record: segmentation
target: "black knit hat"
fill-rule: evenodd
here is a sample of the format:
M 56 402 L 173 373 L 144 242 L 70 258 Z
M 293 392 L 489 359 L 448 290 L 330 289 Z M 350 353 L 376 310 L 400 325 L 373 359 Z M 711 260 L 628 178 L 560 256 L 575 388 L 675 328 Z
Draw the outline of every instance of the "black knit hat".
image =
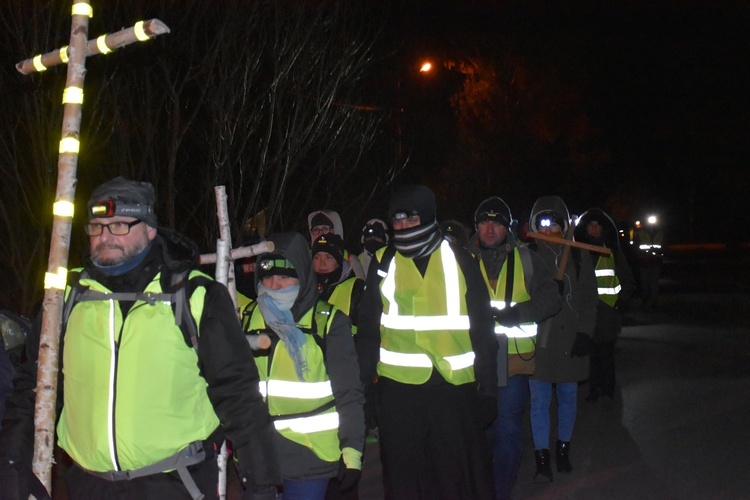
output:
M 256 264 L 255 271 L 259 281 L 262 281 L 264 278 L 276 275 L 286 276 L 294 278 L 298 278 L 297 272 L 291 262 L 278 254 L 264 254 Z
M 327 226 L 333 228 L 334 224 L 332 220 L 323 212 L 318 212 L 310 221 L 310 229 L 319 226 Z
M 505 202 L 500 198 L 496 196 L 493 196 L 482 201 L 476 210 L 474 216 L 475 225 L 485 221 L 493 221 L 501 224 L 507 228 L 509 228 L 511 223 L 511 213 L 509 208 Z
M 318 253 L 323 252 L 327 253 L 333 257 L 340 266 L 342 264 L 344 256 L 344 243 L 341 237 L 335 234 L 330 233 L 330 234 L 321 235 L 315 239 L 312 245 L 311 253 L 313 257 Z
M 144 222 L 151 227 L 156 227 L 158 223 L 154 210 L 155 196 L 154 188 L 150 183 L 130 180 L 121 177 L 117 177 L 100 185 L 92 192 L 91 197 L 87 205 L 89 220 L 95 218 L 107 218 L 117 216 L 133 217 Z
M 396 215 L 405 214 L 406 218 L 416 215 L 420 216 L 420 224 L 425 225 L 433 222 L 436 218 L 436 201 L 434 193 L 426 186 L 414 184 L 409 184 L 401 186 L 395 190 L 390 200 L 388 208 L 388 216 L 391 221 Z

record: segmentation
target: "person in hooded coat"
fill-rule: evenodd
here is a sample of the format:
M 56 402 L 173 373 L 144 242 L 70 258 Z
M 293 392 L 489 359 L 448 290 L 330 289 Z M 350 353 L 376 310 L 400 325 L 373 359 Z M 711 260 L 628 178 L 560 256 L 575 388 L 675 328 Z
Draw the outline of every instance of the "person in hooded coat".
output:
M 360 240 L 362 246 L 362 250 L 358 257 L 364 271 L 365 279 L 371 261 L 376 251 L 388 245 L 390 238 L 388 226 L 384 221 L 378 218 L 372 218 L 366 222 L 362 229 Z
M 344 235 L 343 226 L 340 215 L 336 211 L 328 209 L 322 209 L 311 212 L 308 216 L 308 229 L 312 244 L 318 236 L 332 233 L 338 235 L 344 241 Z M 344 258 L 350 265 L 355 275 L 361 279 L 365 279 L 365 272 L 357 256 L 345 249 L 344 254 Z
M 269 349 L 254 352 L 254 360 L 261 375 L 261 384 L 276 430 L 274 443 L 277 451 L 283 477 L 284 499 L 323 499 L 331 478 L 338 478 L 341 492 L 355 487 L 360 475 L 365 434 L 363 406 L 364 400 L 349 318 L 334 306 L 320 300 L 309 248 L 304 238 L 299 233 L 279 233 L 267 237 L 274 245 L 274 253 L 258 256 L 256 268 L 257 301 L 243 306 L 243 327 L 248 335 L 268 334 L 273 342 Z
M 595 322 L 598 297 L 593 265 L 590 258 L 582 258 L 580 250 L 573 248 L 567 261 L 561 283 L 563 303 L 561 311 L 543 322 L 539 327 L 534 373 L 529 381 L 531 426 L 535 450 L 536 469 L 535 479 L 552 481 L 552 472 L 550 464 L 550 406 L 554 387 L 557 395 L 557 423 L 556 462 L 558 472 L 570 472 L 572 468 L 569 457 L 570 443 L 576 419 L 578 382 L 588 378 L 588 355 Z M 545 196 L 535 200 L 529 221 L 530 232 L 561 238 L 569 231 L 570 217 L 567 207 L 560 196 Z M 535 239 L 534 248 L 548 265 L 558 270 L 564 250 L 564 244 Z
M 615 359 L 614 352 L 616 340 L 622 329 L 622 320 L 635 291 L 635 280 L 624 254 L 620 249 L 618 231 L 612 219 L 602 209 L 592 208 L 580 216 L 574 233 L 575 240 L 593 245 L 606 247 L 613 253 L 608 256 L 592 251 L 588 252 L 594 266 L 597 282 L 599 299 L 597 309 L 596 323 L 590 355 L 589 390 L 586 401 L 596 401 L 600 395 L 610 398 L 614 398 L 615 382 Z
M 433 192 L 423 185 L 403 185 L 395 191 L 389 203 L 388 213 L 393 229 L 393 245 L 377 251 L 368 271 L 368 281 L 360 309 L 359 342 L 366 354 L 363 360 L 364 380 L 373 380 L 377 372 L 376 408 L 385 498 L 390 499 L 478 499 L 493 498 L 491 457 L 484 432 L 496 415 L 496 358 L 497 346 L 488 295 L 476 262 L 465 249 L 450 244 L 441 234 L 436 217 L 436 204 Z

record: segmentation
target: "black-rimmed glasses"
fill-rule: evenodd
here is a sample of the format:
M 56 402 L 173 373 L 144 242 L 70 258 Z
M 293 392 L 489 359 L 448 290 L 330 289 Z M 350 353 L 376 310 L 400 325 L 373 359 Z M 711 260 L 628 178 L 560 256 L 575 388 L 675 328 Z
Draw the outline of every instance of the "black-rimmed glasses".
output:
M 86 234 L 90 236 L 99 236 L 102 234 L 105 227 L 109 230 L 110 234 L 115 236 L 128 235 L 132 227 L 142 222 L 141 220 L 135 220 L 131 222 L 121 222 L 123 221 L 112 222 L 108 224 L 92 223 L 86 224 L 85 229 Z

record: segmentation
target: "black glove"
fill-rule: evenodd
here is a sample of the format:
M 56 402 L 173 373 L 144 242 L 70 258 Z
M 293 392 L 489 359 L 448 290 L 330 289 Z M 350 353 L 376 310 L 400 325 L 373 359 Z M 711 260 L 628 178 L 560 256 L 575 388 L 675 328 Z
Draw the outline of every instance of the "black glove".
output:
M 259 487 L 252 490 L 248 489 L 243 490 L 242 495 L 242 500 L 277 500 L 277 490 L 275 486 L 269 486 L 267 487 Z
M 497 416 L 497 399 L 491 396 L 482 394 L 477 394 L 475 401 L 475 414 L 478 428 L 482 430 L 486 429 L 493 424 Z
M 575 340 L 571 348 L 570 357 L 582 357 L 588 355 L 590 351 L 591 343 L 591 337 L 583 332 L 577 332 Z
M 512 327 L 520 325 L 520 313 L 517 307 L 511 307 L 500 310 L 499 308 L 492 307 L 493 316 L 496 322 L 502 326 L 507 327 Z
M 353 488 L 358 482 L 361 476 L 362 458 L 362 453 L 350 447 L 343 447 L 342 454 L 339 464 L 338 478 L 340 491 L 345 492 Z

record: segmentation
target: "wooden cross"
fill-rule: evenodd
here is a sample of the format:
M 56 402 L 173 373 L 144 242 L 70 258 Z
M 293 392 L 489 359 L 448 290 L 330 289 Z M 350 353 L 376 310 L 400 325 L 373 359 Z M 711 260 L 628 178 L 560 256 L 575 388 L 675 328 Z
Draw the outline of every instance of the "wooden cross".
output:
M 57 376 L 59 364 L 59 341 L 72 225 L 78 155 L 86 57 L 90 55 L 103 54 L 137 41 L 145 41 L 170 31 L 168 27 L 157 19 L 137 23 L 132 27 L 111 34 L 103 35 L 94 40 L 88 40 L 89 19 L 94 14 L 88 0 L 73 0 L 70 45 L 20 62 L 15 67 L 23 74 L 43 71 L 52 66 L 64 63 L 68 64 L 66 86 L 63 95 L 64 111 L 58 161 L 58 175 L 55 202 L 53 206 L 53 221 L 48 269 L 45 275 L 45 291 L 42 308 L 42 322 L 40 338 L 35 409 L 35 444 L 32 470 L 51 495 L 51 471 L 55 438 L 54 429 L 56 414 Z
M 564 245 L 562 256 L 557 268 L 556 280 L 564 280 L 565 271 L 572 247 L 579 248 L 607 255 L 611 255 L 611 251 L 609 248 L 573 241 L 574 226 L 570 225 L 565 238 L 561 238 L 533 232 L 528 232 L 527 237 L 543 241 Z M 544 326 L 538 340 L 538 345 L 543 348 L 546 347 L 551 324 L 548 320 Z

